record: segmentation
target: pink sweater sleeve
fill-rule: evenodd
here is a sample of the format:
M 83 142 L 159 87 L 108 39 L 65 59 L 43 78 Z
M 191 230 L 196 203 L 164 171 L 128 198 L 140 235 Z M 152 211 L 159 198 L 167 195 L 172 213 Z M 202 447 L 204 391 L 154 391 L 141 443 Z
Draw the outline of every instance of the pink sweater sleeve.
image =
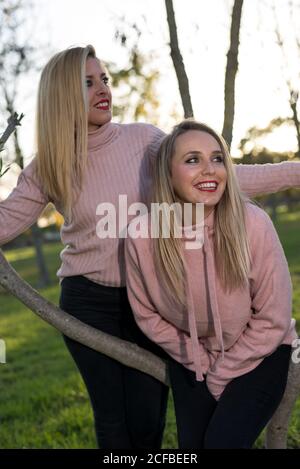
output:
M 131 305 L 136 322 L 145 335 L 162 348 L 174 359 L 188 368 L 194 370 L 194 364 L 191 337 L 185 332 L 181 330 L 163 318 L 156 310 L 149 296 L 148 290 L 151 296 L 151 278 L 148 273 L 144 272 L 140 267 L 139 257 L 134 242 L 131 238 L 126 238 L 125 243 L 126 277 L 128 297 Z M 205 374 L 209 366 L 209 355 L 200 342 L 201 363 L 203 371 Z M 147 286 L 145 283 L 147 278 Z
M 34 160 L 23 170 L 18 179 L 17 186 L 5 200 L 0 202 L 0 246 L 6 243 L 17 236 L 31 226 L 37 219 L 49 201 L 45 196 L 36 180 L 33 170 L 34 166 Z
M 252 233 L 252 243 L 250 242 L 252 261 L 250 284 L 253 312 L 246 328 L 233 346 L 225 352 L 224 358 L 219 357 L 213 368 L 208 371 L 207 378 L 207 386 L 217 400 L 226 386 L 231 380 L 252 370 L 267 356 L 274 352 L 282 342 L 291 327 L 292 293 L 291 281 L 285 256 L 276 232 L 270 219 L 266 213 L 256 207 L 256 219 L 251 219 L 254 229 Z
M 249 165 L 239 164 L 234 166 L 241 190 L 249 196 L 255 196 L 261 194 L 265 194 L 277 192 L 293 187 L 300 188 L 300 162 L 291 162 L 288 161 L 275 164 L 257 164 Z

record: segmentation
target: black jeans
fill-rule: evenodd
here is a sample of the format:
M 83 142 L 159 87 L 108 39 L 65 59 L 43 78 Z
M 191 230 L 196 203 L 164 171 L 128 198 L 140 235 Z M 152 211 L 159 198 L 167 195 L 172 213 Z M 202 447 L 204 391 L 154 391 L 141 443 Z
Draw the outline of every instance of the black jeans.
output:
M 274 413 L 282 398 L 286 386 L 288 370 L 291 352 L 291 345 L 281 345 L 274 353 L 267 357 L 252 371 L 232 380 L 226 387 L 219 400 L 215 400 L 208 390 L 205 380 L 201 382 L 195 380 L 195 373 L 187 369 L 171 358 L 169 364 L 170 377 L 174 399 L 178 434 L 179 447 L 186 449 L 208 449 L 251 448 L 255 441 Z
M 129 367 L 125 366 L 114 360 L 64 336 L 65 342 L 82 376 L 88 391 L 93 408 L 97 440 L 100 448 L 107 449 L 159 449 L 161 446 L 165 422 L 168 394 L 168 388 L 153 377 Z M 136 325 L 127 296 L 126 288 L 120 288 L 108 287 L 97 284 L 82 276 L 76 276 L 63 279 L 61 286 L 60 307 L 81 321 L 102 331 L 134 343 L 166 359 L 164 352 L 144 335 Z

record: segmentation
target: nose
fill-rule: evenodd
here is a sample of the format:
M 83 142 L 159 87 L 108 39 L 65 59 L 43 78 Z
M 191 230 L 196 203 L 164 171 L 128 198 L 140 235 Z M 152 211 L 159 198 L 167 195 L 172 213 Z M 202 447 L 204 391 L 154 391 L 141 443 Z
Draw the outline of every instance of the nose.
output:
M 106 85 L 102 82 L 104 81 L 99 81 L 96 85 L 96 94 L 99 95 L 100 95 L 106 92 Z
M 215 172 L 215 168 L 213 162 L 209 160 L 203 162 L 202 172 L 204 175 L 207 174 L 214 174 Z

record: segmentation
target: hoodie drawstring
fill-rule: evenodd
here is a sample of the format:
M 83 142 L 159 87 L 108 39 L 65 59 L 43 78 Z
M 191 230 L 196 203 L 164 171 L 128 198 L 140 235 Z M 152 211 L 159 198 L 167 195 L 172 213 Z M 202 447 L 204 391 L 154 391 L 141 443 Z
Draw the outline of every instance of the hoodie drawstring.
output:
M 188 318 L 189 328 L 191 339 L 192 344 L 193 358 L 195 366 L 196 378 L 199 382 L 204 380 L 200 355 L 200 348 L 195 315 L 195 310 L 193 298 L 189 283 L 187 280 L 186 285 L 186 294 L 187 300 Z
M 216 275 L 213 255 L 211 247 L 209 240 L 208 231 L 209 227 L 205 225 L 204 228 L 204 243 L 203 248 L 205 253 L 207 270 L 208 285 L 207 285 L 211 306 L 213 322 L 217 340 L 221 348 L 222 358 L 224 358 L 224 345 L 223 340 L 222 329 L 217 298 L 215 280 L 216 282 Z
M 208 232 L 209 227 L 205 225 L 204 228 L 204 242 L 203 249 L 205 253 L 204 257 L 206 262 L 208 283 L 207 287 L 211 306 L 213 322 L 217 340 L 221 348 L 222 358 L 224 358 L 224 347 L 221 322 L 220 318 L 215 285 L 215 276 L 214 259 L 209 240 Z M 204 380 L 200 354 L 200 347 L 197 329 L 194 303 L 189 281 L 188 278 L 185 287 L 187 300 L 188 318 L 189 328 L 192 344 L 193 356 L 196 374 L 196 378 L 199 382 Z

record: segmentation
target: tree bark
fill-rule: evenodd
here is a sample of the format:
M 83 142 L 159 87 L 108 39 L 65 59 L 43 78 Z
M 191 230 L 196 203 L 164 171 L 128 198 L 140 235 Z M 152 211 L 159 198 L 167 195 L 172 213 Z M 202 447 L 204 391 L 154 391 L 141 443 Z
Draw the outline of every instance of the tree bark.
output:
M 175 70 L 177 78 L 182 102 L 184 111 L 184 117 L 187 118 L 193 117 L 194 113 L 193 112 L 189 88 L 189 83 L 184 64 L 182 56 L 179 48 L 176 23 L 173 5 L 173 0 L 165 0 L 170 37 L 171 56 Z
M 291 89 L 291 86 L 290 89 L 290 105 L 292 112 L 292 117 L 295 127 L 297 137 L 297 141 L 298 147 L 297 156 L 300 157 L 300 124 L 298 116 L 297 108 L 299 97 L 299 93 Z
M 45 258 L 43 251 L 43 238 L 41 230 L 36 222 L 31 228 L 31 237 L 33 245 L 35 249 L 36 257 L 36 261 L 39 273 L 39 278 L 38 287 L 41 288 L 50 285 L 50 278 Z
M 162 359 L 132 343 L 117 338 L 93 328 L 83 323 L 60 309 L 39 295 L 39 293 L 23 280 L 9 264 L 0 249 L 0 285 L 3 287 L 41 318 L 72 339 L 81 343 L 118 361 L 125 365 L 132 367 L 149 374 L 167 385 L 169 384 L 167 374 L 166 364 Z
M 238 59 L 239 41 L 241 17 L 242 12 L 243 0 L 235 0 L 233 6 L 231 26 L 230 37 L 230 46 L 227 55 L 227 62 L 225 78 L 225 87 L 224 120 L 222 134 L 230 148 L 232 141 L 235 106 L 235 81 L 238 68 Z
M 296 132 L 298 148 L 296 155 L 300 158 L 300 126 L 297 109 L 299 97 L 299 91 L 295 89 L 291 81 L 290 77 L 286 77 L 286 81 L 290 96 L 289 102 L 292 112 L 292 120 L 294 124 Z M 280 31 L 278 15 L 276 9 L 276 4 L 277 3 L 273 2 L 273 13 L 276 24 L 275 31 L 276 36 L 278 45 L 281 50 L 282 55 L 283 59 L 282 68 L 282 74 L 285 76 L 290 68 L 289 57 L 286 53 L 285 40 Z M 293 18 L 293 7 L 292 2 L 289 3 L 290 11 L 290 17 Z M 300 51 L 300 42 L 296 36 L 296 43 L 299 53 Z
M 265 442 L 266 449 L 287 449 L 287 436 L 290 417 L 297 398 L 300 394 L 300 363 L 297 363 L 291 359 L 289 370 L 288 381 L 284 395 L 280 404 L 267 427 Z
M 39 274 L 39 282 L 38 287 L 45 287 L 50 285 L 50 278 L 45 259 L 43 252 L 43 244 L 42 233 L 36 222 L 31 228 L 31 236 L 33 247 L 35 248 L 36 258 L 36 262 Z M 19 137 L 18 130 L 16 127 L 13 137 L 14 137 L 15 157 L 15 163 L 17 163 L 22 171 L 24 168 L 24 158 L 22 150 L 19 143 Z M 10 110 L 11 115 L 14 115 L 12 104 Z
M 14 161 L 21 169 L 22 171 L 24 168 L 24 158 L 19 142 L 19 138 L 18 129 L 16 128 L 14 133 L 13 135 L 14 141 L 15 157 L 15 161 Z

